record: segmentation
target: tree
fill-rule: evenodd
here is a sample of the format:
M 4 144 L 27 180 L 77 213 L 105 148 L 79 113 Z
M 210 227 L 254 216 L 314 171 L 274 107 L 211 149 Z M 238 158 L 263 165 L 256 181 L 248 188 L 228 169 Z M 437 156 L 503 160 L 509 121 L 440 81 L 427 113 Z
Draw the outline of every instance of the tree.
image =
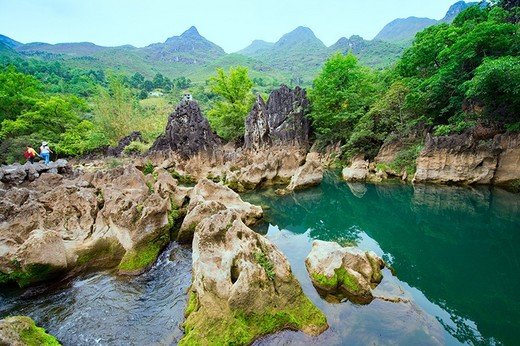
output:
M 94 99 L 94 123 L 96 124 L 98 131 L 105 134 L 111 144 L 116 144 L 120 139 L 129 134 L 135 129 L 135 122 L 137 118 L 136 109 L 136 102 L 130 89 L 124 85 L 121 75 L 108 75 L 109 82 L 108 89 L 99 87 L 97 96 Z
M 216 69 L 216 76 L 209 78 L 209 85 L 212 92 L 218 95 L 220 99 L 216 101 L 213 108 L 208 113 L 208 119 L 212 127 L 218 135 L 226 140 L 231 140 L 235 141 L 240 139 L 244 136 L 245 126 L 245 119 L 251 108 L 254 101 L 254 96 L 251 91 L 253 84 L 252 80 L 248 77 L 248 69 L 245 67 L 238 66 L 235 68 L 231 67 L 227 76 L 222 68 Z
M 309 92 L 309 97 L 312 102 L 310 117 L 315 131 L 319 140 L 327 143 L 339 141 L 347 141 L 358 121 L 368 110 L 373 101 L 374 95 L 374 86 L 370 70 L 360 65 L 356 57 L 352 54 L 344 55 L 337 53 L 328 58 L 320 74 L 314 81 L 314 86 Z

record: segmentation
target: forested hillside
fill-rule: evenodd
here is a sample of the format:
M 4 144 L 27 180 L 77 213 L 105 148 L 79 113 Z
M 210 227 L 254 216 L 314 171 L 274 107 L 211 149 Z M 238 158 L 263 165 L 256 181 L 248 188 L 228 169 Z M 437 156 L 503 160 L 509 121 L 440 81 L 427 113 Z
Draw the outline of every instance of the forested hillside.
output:
M 159 45 L 151 45 L 142 50 L 132 47 L 109 48 L 86 44 L 44 45 L 24 45 L 1 36 L 0 105 L 0 162 L 21 161 L 25 144 L 35 145 L 44 140 L 50 142 L 60 156 L 83 155 L 117 143 L 119 139 L 136 130 L 141 131 L 145 141 L 130 150 L 143 151 L 164 129 L 167 117 L 184 92 L 190 92 L 200 103 L 203 111 L 218 134 L 225 139 L 240 140 L 240 130 L 255 92 L 267 93 L 281 83 L 306 85 L 313 105 L 310 113 L 316 140 L 323 144 L 341 142 L 348 156 L 360 153 L 372 158 L 383 143 L 400 138 L 410 142 L 409 158 L 416 154 L 422 143 L 421 134 L 427 131 L 440 135 L 480 128 L 491 133 L 520 130 L 520 64 L 519 17 L 516 1 L 502 1 L 498 5 L 469 7 L 457 16 L 452 24 L 444 23 L 427 28 L 417 35 L 412 45 L 401 54 L 404 47 L 382 42 L 377 44 L 354 36 L 349 39 L 342 39 L 328 49 L 308 28 L 298 28 L 275 44 L 257 42 L 239 54 L 224 54 L 220 48 L 205 40 L 194 28 Z M 196 56 L 188 53 L 197 43 L 206 47 L 206 54 Z M 185 66 L 168 75 L 157 71 L 163 66 Z M 366 62 L 369 56 L 374 64 L 388 65 L 386 69 L 371 69 Z M 115 68 L 105 69 L 103 61 L 113 60 Z M 190 70 L 191 77 L 184 74 L 191 61 L 197 70 Z M 390 65 L 389 51 L 398 61 L 396 65 Z M 315 73 L 302 77 L 304 67 Z M 299 64 L 287 66 L 287 61 L 299 60 Z M 167 51 L 167 45 L 184 49 Z M 177 58 L 186 61 L 182 64 L 171 63 Z M 48 47 L 44 54 L 41 47 Z M 322 67 L 320 59 L 326 61 Z

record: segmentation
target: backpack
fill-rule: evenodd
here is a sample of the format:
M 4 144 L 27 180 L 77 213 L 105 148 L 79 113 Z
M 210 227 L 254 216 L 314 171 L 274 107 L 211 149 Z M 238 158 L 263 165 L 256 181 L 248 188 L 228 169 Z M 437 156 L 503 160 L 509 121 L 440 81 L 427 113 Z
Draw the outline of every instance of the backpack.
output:
M 25 158 L 27 159 L 34 158 L 35 155 L 27 150 L 24 154 Z

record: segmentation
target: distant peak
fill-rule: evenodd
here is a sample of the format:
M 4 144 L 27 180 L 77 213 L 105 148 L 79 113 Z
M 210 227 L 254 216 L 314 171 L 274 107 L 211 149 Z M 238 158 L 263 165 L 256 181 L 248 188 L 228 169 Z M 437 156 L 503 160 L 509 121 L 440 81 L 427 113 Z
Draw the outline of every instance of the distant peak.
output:
M 189 29 L 184 32 L 181 36 L 184 37 L 199 37 L 200 35 L 196 27 L 195 26 L 191 26 Z

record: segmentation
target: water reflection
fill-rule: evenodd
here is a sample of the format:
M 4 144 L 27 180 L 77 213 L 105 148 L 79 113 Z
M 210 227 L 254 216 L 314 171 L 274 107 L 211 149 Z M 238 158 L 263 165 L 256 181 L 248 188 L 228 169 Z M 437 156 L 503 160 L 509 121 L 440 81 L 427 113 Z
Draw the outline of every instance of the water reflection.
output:
M 307 234 L 310 239 L 362 243 L 365 234 L 376 242 L 384 251 L 385 258 L 391 262 L 400 280 L 409 284 L 424 294 L 428 303 L 438 307 L 436 314 L 441 311 L 451 317 L 443 319 L 436 315 L 444 323 L 444 329 L 463 343 L 480 344 L 515 344 L 520 336 L 520 332 L 516 326 L 520 325 L 520 301 L 515 297 L 520 288 L 520 262 L 518 248 L 520 244 L 520 195 L 489 187 L 447 187 L 428 185 L 383 184 L 379 185 L 349 186 L 332 176 L 327 176 L 321 186 L 279 198 L 264 198 L 260 194 L 245 196 L 248 200 L 269 206 L 266 213 L 272 226 L 295 235 Z

